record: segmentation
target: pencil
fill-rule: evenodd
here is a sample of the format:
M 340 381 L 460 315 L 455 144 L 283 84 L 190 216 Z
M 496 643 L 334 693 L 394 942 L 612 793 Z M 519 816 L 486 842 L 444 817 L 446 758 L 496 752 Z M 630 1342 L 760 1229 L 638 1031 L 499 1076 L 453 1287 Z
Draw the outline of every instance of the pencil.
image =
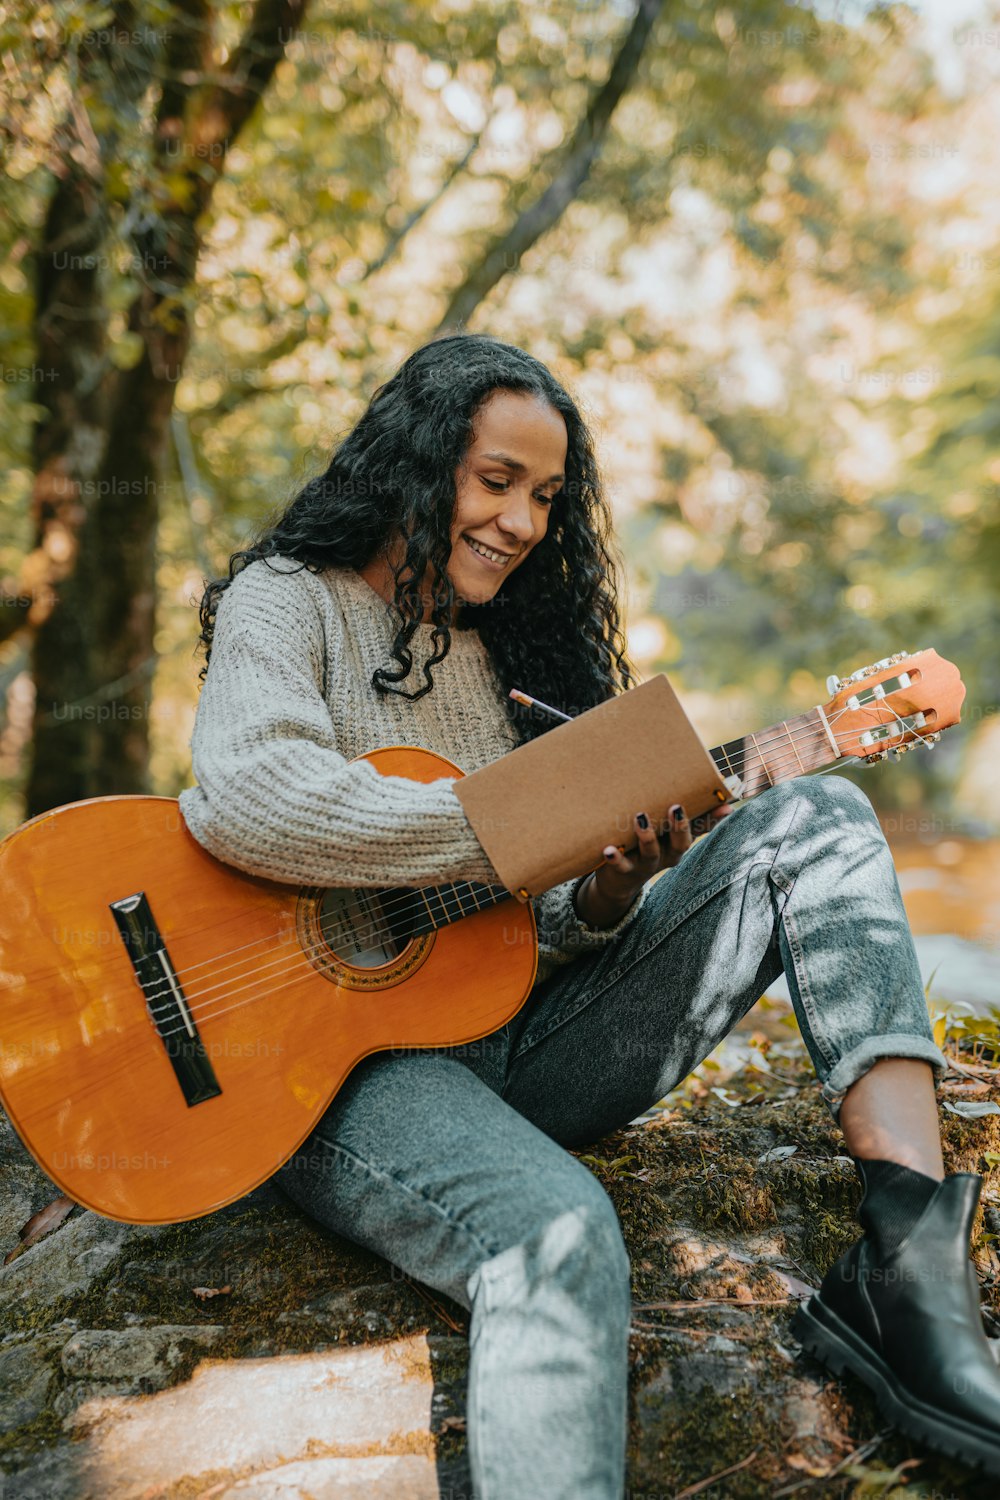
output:
M 536 707 L 557 720 L 570 722 L 572 716 L 566 714 L 517 689 L 511 689 L 508 696 L 526 707 Z

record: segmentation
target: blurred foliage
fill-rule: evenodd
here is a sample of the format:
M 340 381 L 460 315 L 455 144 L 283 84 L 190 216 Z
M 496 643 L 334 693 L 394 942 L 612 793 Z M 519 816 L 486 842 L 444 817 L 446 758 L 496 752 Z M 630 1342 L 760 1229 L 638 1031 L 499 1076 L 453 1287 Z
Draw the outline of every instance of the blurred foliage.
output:
M 999 107 L 985 50 L 966 49 L 961 89 L 942 90 L 918 16 L 905 6 L 875 7 L 844 22 L 772 0 L 725 6 L 666 0 L 638 73 L 579 198 L 479 309 L 475 325 L 533 350 L 579 395 L 595 427 L 631 575 L 629 617 L 643 673 L 667 669 L 694 698 L 728 703 L 746 730 L 819 702 L 819 683 L 898 649 L 931 646 L 958 661 L 968 686 L 971 728 L 985 728 L 1000 696 L 997 625 L 1000 270 L 990 169 Z M 555 0 L 391 0 L 374 11 L 338 0 L 317 0 L 225 166 L 190 302 L 196 337 L 177 394 L 160 535 L 154 785 L 172 795 L 191 778 L 187 744 L 197 693 L 195 602 L 208 575 L 317 468 L 358 416 L 372 390 L 433 328 L 464 275 L 544 187 L 631 19 L 631 7 Z M 51 190 L 58 120 L 73 104 L 74 47 L 88 29 L 113 24 L 111 5 L 36 1 L 0 7 L 5 175 L 0 179 L 1 573 L 11 579 L 29 542 L 30 446 L 34 418 L 31 253 Z M 134 261 L 126 231 L 150 207 L 140 196 L 152 104 L 145 100 L 109 170 L 108 208 L 119 246 L 102 267 L 117 359 L 132 358 L 124 314 L 148 268 Z M 23 635 L 0 648 L 2 830 L 17 825 L 29 689 Z M 948 795 L 969 737 L 956 734 L 931 757 L 911 757 L 900 776 L 872 778 L 885 801 Z M 247 7 L 215 4 L 221 61 Z M 135 27 L 170 18 L 167 0 L 133 6 Z

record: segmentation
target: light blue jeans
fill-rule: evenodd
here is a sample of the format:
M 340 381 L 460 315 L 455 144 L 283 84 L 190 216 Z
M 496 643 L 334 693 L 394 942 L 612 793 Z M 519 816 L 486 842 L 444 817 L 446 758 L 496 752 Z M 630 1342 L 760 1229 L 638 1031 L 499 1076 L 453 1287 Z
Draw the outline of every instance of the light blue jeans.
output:
M 515 1020 L 483 1040 L 456 1049 L 375 1054 L 356 1068 L 312 1135 L 277 1178 L 292 1199 L 323 1224 L 378 1253 L 471 1310 L 467 1435 L 476 1500 L 619 1500 L 624 1490 L 630 1289 L 629 1262 L 613 1205 L 592 1174 L 564 1149 L 592 1143 L 651 1107 L 713 1049 L 783 970 L 826 1103 L 836 1118 L 845 1092 L 882 1056 L 922 1058 L 942 1072 L 945 1062 L 933 1040 L 914 947 L 889 850 L 865 793 L 841 776 L 787 780 L 734 810 L 654 883 L 636 920 L 609 945 L 582 954 L 535 988 Z

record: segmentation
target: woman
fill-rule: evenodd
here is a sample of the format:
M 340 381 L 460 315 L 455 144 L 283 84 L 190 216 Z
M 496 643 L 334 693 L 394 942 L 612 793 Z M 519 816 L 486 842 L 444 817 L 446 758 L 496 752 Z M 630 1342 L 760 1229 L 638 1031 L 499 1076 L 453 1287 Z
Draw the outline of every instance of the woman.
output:
M 541 954 L 534 991 L 512 1022 L 468 1048 L 374 1054 L 354 1070 L 312 1136 L 279 1173 L 282 1187 L 310 1214 L 471 1309 L 468 1438 L 475 1493 L 491 1499 L 610 1500 L 623 1494 L 630 1269 L 614 1209 L 594 1177 L 568 1152 L 637 1117 L 702 1060 L 783 970 L 817 1076 L 865 1185 L 860 1243 L 832 1270 L 802 1316 L 801 1339 L 836 1369 L 851 1368 L 877 1390 L 895 1422 L 929 1443 L 1000 1472 L 1000 1391 L 971 1280 L 967 1244 L 980 1181 L 967 1173 L 943 1178 L 933 1079 L 946 1065 L 931 1036 L 915 953 L 890 856 L 868 799 L 844 777 L 788 780 L 717 820 L 699 845 L 681 807 L 662 840 L 639 808 L 631 852 L 609 848 L 597 872 L 549 891 L 535 903 Z M 633 685 L 619 620 L 607 517 L 591 440 L 573 400 L 537 359 L 492 337 L 458 334 L 419 348 L 375 396 L 328 466 L 204 594 L 202 636 L 211 653 L 192 744 L 197 785 L 180 802 L 192 834 L 216 856 L 254 874 L 298 884 L 368 887 L 498 880 L 447 778 L 421 785 L 350 761 L 384 744 L 420 744 L 472 772 L 548 726 L 507 703 L 513 685 L 574 715 Z

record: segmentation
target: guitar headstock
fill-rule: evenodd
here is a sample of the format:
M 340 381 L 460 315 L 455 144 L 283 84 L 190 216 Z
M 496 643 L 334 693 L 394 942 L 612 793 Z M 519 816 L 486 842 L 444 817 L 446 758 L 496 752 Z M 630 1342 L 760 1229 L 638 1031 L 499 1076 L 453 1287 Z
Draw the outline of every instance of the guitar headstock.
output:
M 827 681 L 827 689 L 832 695 L 823 709 L 841 754 L 871 761 L 884 759 L 889 750 L 901 755 L 921 741 L 929 746 L 936 743 L 942 731 L 958 722 L 966 691 L 957 667 L 930 649 L 914 653 L 900 652 L 841 679 L 833 675 Z

